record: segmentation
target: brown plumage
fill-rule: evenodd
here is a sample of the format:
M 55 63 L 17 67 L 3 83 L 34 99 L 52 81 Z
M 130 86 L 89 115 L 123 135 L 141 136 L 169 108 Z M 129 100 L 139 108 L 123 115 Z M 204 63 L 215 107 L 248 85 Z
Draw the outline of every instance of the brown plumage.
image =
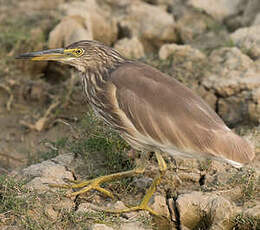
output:
M 112 111 L 120 116 L 120 121 L 126 132 L 122 134 L 125 139 L 135 147 L 144 148 L 148 150 L 160 149 L 160 151 L 169 153 L 172 155 L 185 155 L 215 157 L 233 161 L 241 163 L 246 163 L 252 160 L 254 156 L 253 148 L 243 139 L 238 136 L 229 129 L 220 118 L 203 100 L 189 89 L 174 79 L 147 65 L 136 62 L 123 64 L 113 72 L 111 73 L 111 77 L 107 84 L 113 89 L 113 97 L 110 96 L 110 103 L 114 106 Z
M 110 125 L 120 133 L 123 138 L 135 148 L 141 150 L 166 152 L 172 155 L 183 155 L 197 157 L 203 156 L 226 160 L 236 166 L 241 164 L 250 162 L 254 156 L 254 151 L 251 145 L 246 141 L 231 131 L 214 111 L 198 96 L 182 84 L 173 78 L 148 65 L 135 61 L 128 60 L 123 57 L 116 51 L 111 48 L 94 41 L 80 41 L 69 46 L 64 49 L 37 52 L 21 55 L 20 58 L 29 58 L 33 60 L 55 60 L 75 66 L 81 72 L 84 91 L 89 102 L 92 106 L 95 112 L 105 120 Z M 56 54 L 50 58 L 52 53 Z

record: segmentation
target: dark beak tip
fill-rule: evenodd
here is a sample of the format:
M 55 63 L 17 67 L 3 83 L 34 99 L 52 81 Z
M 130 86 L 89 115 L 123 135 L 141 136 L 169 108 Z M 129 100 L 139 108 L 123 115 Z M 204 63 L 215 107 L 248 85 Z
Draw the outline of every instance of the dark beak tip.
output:
M 33 57 L 34 56 L 29 53 L 25 53 L 23 54 L 18 55 L 14 58 L 19 59 L 29 59 Z

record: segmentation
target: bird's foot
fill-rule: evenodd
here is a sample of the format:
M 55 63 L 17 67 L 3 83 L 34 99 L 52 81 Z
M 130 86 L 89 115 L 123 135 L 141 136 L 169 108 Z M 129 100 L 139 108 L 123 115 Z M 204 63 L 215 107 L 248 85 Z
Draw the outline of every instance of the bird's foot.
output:
M 151 214 L 155 216 L 161 217 L 161 215 L 153 210 L 146 204 L 141 203 L 140 205 L 136 206 L 123 209 L 119 210 L 114 210 L 106 209 L 102 210 L 102 211 L 115 214 L 119 214 L 132 212 L 137 211 L 147 211 Z
M 135 176 L 141 174 L 143 174 L 145 169 L 143 168 L 136 168 L 136 169 L 124 172 L 116 173 L 99 177 L 94 179 L 89 180 L 80 182 L 76 181 L 69 181 L 74 184 L 70 184 L 61 185 L 57 184 L 49 184 L 50 187 L 56 187 L 68 189 L 80 189 L 80 190 L 69 194 L 66 196 L 71 197 L 76 196 L 87 192 L 91 190 L 96 190 L 113 199 L 114 195 L 109 191 L 101 187 L 100 185 L 106 182 L 112 181 L 118 179 L 131 176 Z
M 138 211 L 142 210 L 147 211 L 151 214 L 158 217 L 165 217 L 160 214 L 159 214 L 150 208 L 148 204 L 153 195 L 156 190 L 157 186 L 160 184 L 161 180 L 164 175 L 167 168 L 166 164 L 161 155 L 162 154 L 160 154 L 156 152 L 156 156 L 158 161 L 158 163 L 160 170 L 159 172 L 153 181 L 151 185 L 147 191 L 140 204 L 140 205 L 133 207 L 128 208 L 120 210 L 104 210 L 104 211 L 112 213 L 118 213 L 118 214 L 130 212 L 134 211 Z

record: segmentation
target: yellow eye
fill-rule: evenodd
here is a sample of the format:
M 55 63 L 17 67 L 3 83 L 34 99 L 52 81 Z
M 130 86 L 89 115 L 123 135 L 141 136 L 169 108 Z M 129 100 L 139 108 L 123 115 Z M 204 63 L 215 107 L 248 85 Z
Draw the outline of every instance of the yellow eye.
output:
M 75 55 L 79 57 L 80 56 L 84 53 L 84 50 L 79 48 L 80 49 L 75 50 L 74 53 Z

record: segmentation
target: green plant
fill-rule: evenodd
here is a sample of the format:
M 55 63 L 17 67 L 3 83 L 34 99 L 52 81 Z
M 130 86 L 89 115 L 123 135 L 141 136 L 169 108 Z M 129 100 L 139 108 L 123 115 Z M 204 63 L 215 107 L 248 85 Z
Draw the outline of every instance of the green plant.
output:
M 247 216 L 243 214 L 240 214 L 236 216 L 232 221 L 234 225 L 233 229 L 231 230 L 258 230 L 260 225 L 260 220 L 256 218 Z
M 126 170 L 133 169 L 133 163 L 127 158 L 126 153 L 131 147 L 113 130 L 96 117 L 92 111 L 89 111 L 83 119 L 81 123 L 82 127 L 86 130 L 85 136 L 82 137 L 75 142 L 71 144 L 70 150 L 75 153 L 83 155 L 83 157 L 87 157 L 89 153 L 90 154 L 94 154 L 101 153 L 105 157 L 104 162 L 104 167 L 108 171 L 104 173 L 111 173 Z
M 255 169 L 251 168 L 246 168 L 242 169 L 232 176 L 228 182 L 228 184 L 232 185 L 232 186 L 236 185 L 240 185 L 242 188 L 242 193 L 240 198 L 238 201 L 243 203 L 244 202 L 254 198 L 257 193 L 257 179 Z

